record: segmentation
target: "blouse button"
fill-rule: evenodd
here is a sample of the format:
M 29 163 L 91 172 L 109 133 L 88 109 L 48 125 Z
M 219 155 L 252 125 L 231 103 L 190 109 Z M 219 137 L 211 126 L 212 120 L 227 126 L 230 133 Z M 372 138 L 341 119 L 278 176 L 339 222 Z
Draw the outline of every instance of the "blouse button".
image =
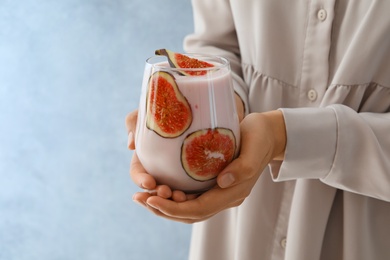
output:
M 308 91 L 307 95 L 309 100 L 311 101 L 315 101 L 317 97 L 317 92 L 313 89 L 312 89 Z
M 317 14 L 317 16 L 320 21 L 324 21 L 326 19 L 327 15 L 327 14 L 326 10 L 322 9 L 320 9 Z
M 286 248 L 287 243 L 287 239 L 285 238 L 283 238 L 280 242 L 281 247 L 284 249 Z

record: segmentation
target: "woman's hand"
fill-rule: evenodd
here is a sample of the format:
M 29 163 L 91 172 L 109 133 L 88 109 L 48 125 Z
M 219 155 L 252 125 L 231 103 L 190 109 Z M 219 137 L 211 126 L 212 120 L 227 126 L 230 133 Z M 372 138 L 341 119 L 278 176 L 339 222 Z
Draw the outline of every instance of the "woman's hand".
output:
M 138 203 L 145 200 L 148 196 L 156 195 L 166 199 L 170 198 L 176 201 L 180 202 L 194 197 L 194 195 L 187 195 L 181 191 L 173 191 L 166 185 L 158 185 L 153 177 L 145 171 L 135 152 L 133 155 L 130 167 L 130 175 L 134 183 L 141 188 L 145 190 L 145 192 L 140 192 L 135 194 L 133 198 Z M 135 141 L 134 139 L 138 114 L 137 110 L 128 114 L 125 121 L 126 126 L 128 134 L 128 147 L 131 151 L 135 149 Z M 142 204 L 146 207 L 148 205 Z
M 193 195 L 186 195 L 179 191 L 172 192 L 166 185 L 157 186 L 153 178 L 145 172 L 136 155 L 132 159 L 131 172 L 132 178 L 139 186 L 149 190 L 154 190 L 154 192 L 144 192 L 136 193 L 133 197 L 134 200 L 144 206 L 156 215 L 172 220 L 187 223 L 192 223 L 202 221 L 216 214 L 225 209 L 240 205 L 250 193 L 261 173 L 271 160 L 283 158 L 286 141 L 286 136 L 283 116 L 281 111 L 273 111 L 265 113 L 253 113 L 244 118 L 241 124 L 241 148 L 240 155 L 218 175 L 217 180 L 218 185 L 197 197 Z
M 244 104 L 242 100 L 238 94 L 236 92 L 234 95 L 236 107 L 237 113 L 239 120 L 240 123 L 243 119 L 245 115 L 245 111 Z

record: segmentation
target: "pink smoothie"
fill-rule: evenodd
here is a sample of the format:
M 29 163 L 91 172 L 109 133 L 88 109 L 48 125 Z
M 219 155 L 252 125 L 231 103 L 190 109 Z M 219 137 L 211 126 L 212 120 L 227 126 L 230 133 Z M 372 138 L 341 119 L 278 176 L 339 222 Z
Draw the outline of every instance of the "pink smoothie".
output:
M 236 143 L 236 156 L 238 152 L 240 137 L 238 117 L 236 111 L 230 71 L 227 66 L 205 76 L 174 76 L 179 89 L 186 98 L 192 110 L 193 120 L 189 128 L 181 135 L 175 138 L 163 138 L 154 132 L 146 127 L 145 114 L 147 85 L 147 79 L 151 73 L 145 72 L 144 84 L 141 96 L 136 138 L 136 152 L 140 160 L 147 172 L 154 176 L 159 184 L 166 184 L 173 189 L 177 189 L 189 192 L 194 192 L 206 190 L 215 185 L 215 179 L 204 181 L 198 181 L 190 177 L 185 171 L 181 162 L 181 149 L 184 139 L 190 134 L 201 129 L 221 127 L 229 129 L 233 131 Z

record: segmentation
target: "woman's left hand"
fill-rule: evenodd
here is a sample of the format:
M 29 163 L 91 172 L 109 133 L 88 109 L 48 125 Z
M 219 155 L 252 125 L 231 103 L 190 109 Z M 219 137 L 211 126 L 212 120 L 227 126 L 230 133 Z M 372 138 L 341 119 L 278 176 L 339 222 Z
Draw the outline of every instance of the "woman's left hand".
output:
M 260 175 L 271 160 L 276 159 L 282 159 L 286 143 L 286 136 L 283 116 L 281 111 L 270 111 L 272 112 L 250 114 L 241 121 L 241 146 L 240 155 L 227 166 L 217 177 L 217 185 L 213 188 L 198 196 L 192 195 L 186 195 L 180 191 L 171 191 L 172 196 L 168 198 L 155 193 L 147 192 L 139 192 L 133 195 L 133 200 L 144 206 L 156 215 L 175 221 L 187 223 L 193 223 L 205 220 L 226 209 L 240 205 L 250 193 Z M 133 169 L 139 170 L 138 166 L 137 158 L 133 159 Z

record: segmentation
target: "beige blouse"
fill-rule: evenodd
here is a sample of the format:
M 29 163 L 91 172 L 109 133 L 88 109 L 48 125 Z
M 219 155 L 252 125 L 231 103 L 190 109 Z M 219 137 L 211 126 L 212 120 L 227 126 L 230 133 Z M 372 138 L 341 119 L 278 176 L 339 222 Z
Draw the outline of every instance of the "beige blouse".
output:
M 294 1 L 262 0 L 192 0 L 194 10 L 195 32 L 185 39 L 185 51 L 211 53 L 229 58 L 235 75 L 235 90 L 245 102 L 247 112 L 259 112 L 277 109 L 283 110 L 287 131 L 287 143 L 285 159 L 282 163 L 273 162 L 261 176 L 250 195 L 241 206 L 224 211 L 209 220 L 194 225 L 190 254 L 191 260 L 245 260 L 264 259 L 313 260 L 322 259 L 371 260 L 390 259 L 390 27 L 390 0 L 299 0 Z

